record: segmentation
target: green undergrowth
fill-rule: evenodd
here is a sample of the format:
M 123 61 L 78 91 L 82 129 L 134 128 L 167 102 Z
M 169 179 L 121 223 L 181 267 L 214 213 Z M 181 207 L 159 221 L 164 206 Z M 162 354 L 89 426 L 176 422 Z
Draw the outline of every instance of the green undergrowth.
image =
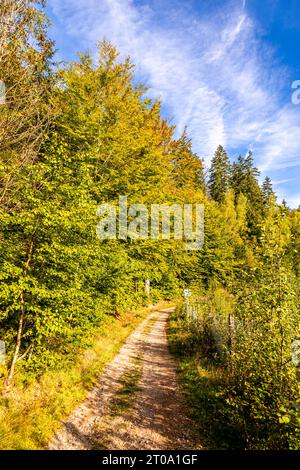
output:
M 206 449 L 236 450 L 245 448 L 245 444 L 240 437 L 239 428 L 239 423 L 234 423 L 231 416 L 229 421 L 227 407 L 222 394 L 223 387 L 226 380 L 226 375 L 222 367 L 217 365 L 188 348 L 190 341 L 190 334 L 181 324 L 178 320 L 177 313 L 175 312 L 169 316 L 168 332 L 169 344 L 171 353 L 175 356 L 177 367 L 179 381 L 181 385 L 189 411 L 195 423 L 197 433 Z

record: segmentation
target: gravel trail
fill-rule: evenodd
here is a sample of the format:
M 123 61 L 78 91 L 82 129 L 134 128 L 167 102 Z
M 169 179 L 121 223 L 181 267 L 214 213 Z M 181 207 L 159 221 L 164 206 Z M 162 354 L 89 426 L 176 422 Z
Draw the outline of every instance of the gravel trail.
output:
M 169 308 L 152 313 L 145 319 L 131 335 L 120 351 L 101 376 L 97 385 L 82 404 L 75 410 L 54 437 L 48 448 L 54 450 L 68 449 L 73 450 L 106 449 L 131 450 L 135 449 L 148 450 L 190 450 L 203 448 L 193 432 L 194 424 L 187 415 L 185 405 L 177 381 L 174 361 L 168 350 L 166 327 L 168 315 L 173 309 Z M 124 404 L 122 396 L 126 398 Z

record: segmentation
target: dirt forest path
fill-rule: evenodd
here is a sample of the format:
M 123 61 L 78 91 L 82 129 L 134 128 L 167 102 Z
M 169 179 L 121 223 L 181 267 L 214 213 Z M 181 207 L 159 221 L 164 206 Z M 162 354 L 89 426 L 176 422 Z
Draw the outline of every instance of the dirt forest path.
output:
M 100 378 L 98 384 L 88 396 L 84 403 L 77 408 L 54 437 L 48 449 L 57 450 L 68 449 L 72 450 L 103 449 L 131 450 L 135 449 L 148 450 L 163 450 L 172 449 L 176 450 L 201 449 L 201 445 L 193 435 L 193 423 L 187 416 L 184 403 L 177 382 L 174 362 L 168 350 L 166 327 L 168 315 L 172 309 L 165 309 L 150 314 L 131 335 L 125 344 Z

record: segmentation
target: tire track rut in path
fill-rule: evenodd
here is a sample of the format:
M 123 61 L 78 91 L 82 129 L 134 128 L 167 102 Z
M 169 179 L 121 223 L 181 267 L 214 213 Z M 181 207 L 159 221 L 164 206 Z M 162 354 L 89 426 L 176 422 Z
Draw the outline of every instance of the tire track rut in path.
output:
M 49 449 L 113 449 L 128 450 L 132 449 L 153 450 L 202 449 L 201 443 L 195 437 L 193 430 L 194 424 L 191 419 L 187 417 L 186 408 L 176 378 L 175 364 L 168 350 L 166 328 L 167 318 L 172 309 L 165 309 L 149 315 L 139 326 L 130 337 L 100 378 L 99 383 L 89 395 L 83 404 L 78 407 L 68 419 L 49 445 Z M 131 408 L 117 416 L 112 414 L 110 408 L 111 403 L 120 385 L 120 379 L 132 365 L 138 356 L 143 371 L 138 386 L 138 391 L 132 398 L 133 402 Z

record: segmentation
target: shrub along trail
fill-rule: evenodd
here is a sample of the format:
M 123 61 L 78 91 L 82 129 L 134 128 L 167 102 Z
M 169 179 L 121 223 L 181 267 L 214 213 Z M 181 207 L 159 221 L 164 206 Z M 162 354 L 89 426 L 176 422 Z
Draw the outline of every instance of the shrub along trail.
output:
M 99 380 L 99 384 L 93 390 L 82 405 L 77 408 L 54 437 L 49 446 L 50 449 L 152 449 L 156 450 L 173 449 L 201 449 L 201 444 L 194 435 L 193 428 L 193 422 L 188 418 L 176 378 L 175 366 L 168 350 L 166 330 L 166 324 L 168 315 L 172 309 L 165 309 L 150 314 L 139 326 L 130 337 Z

